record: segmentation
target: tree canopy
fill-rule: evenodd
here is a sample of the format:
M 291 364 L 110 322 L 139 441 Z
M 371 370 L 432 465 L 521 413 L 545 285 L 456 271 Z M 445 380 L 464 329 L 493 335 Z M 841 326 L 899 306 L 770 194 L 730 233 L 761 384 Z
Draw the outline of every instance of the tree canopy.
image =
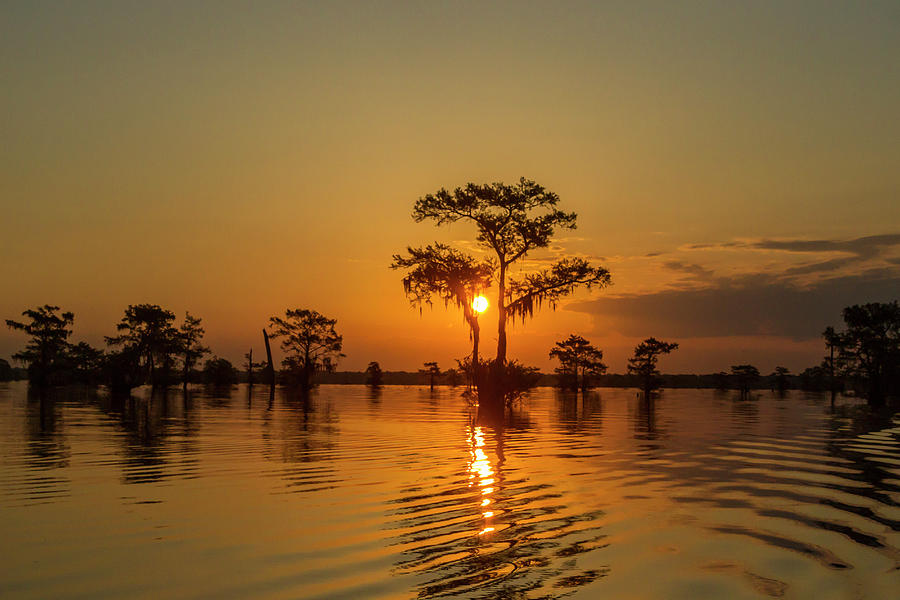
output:
M 202 319 L 192 316 L 186 312 L 184 321 L 178 331 L 178 335 L 179 351 L 182 359 L 183 373 L 183 384 L 187 385 L 190 377 L 190 373 L 197 361 L 211 350 L 207 347 L 202 345 L 201 341 L 205 333 L 204 329 L 201 325 Z
M 428 375 L 430 388 L 433 389 L 435 382 L 435 378 L 441 374 L 441 370 L 437 362 L 432 361 L 428 361 L 423 363 L 423 369 L 420 369 L 420 373 Z
M 321 371 L 331 371 L 342 356 L 342 336 L 335 331 L 336 319 L 330 319 L 313 310 L 303 309 L 287 309 L 284 317 L 270 317 L 271 338 L 281 338 L 281 348 L 287 355 L 283 362 L 288 371 L 295 377 L 298 384 L 305 389 L 311 387 L 314 374 Z
M 600 375 L 606 372 L 607 366 L 602 362 L 603 352 L 595 347 L 587 340 L 581 336 L 571 334 L 568 338 L 557 343 L 549 352 L 549 357 L 558 359 L 561 366 L 556 368 L 562 387 L 586 390 L 590 385 L 590 377 Z
M 628 359 L 628 372 L 638 376 L 641 382 L 641 386 L 647 395 L 656 387 L 656 377 L 659 373 L 657 366 L 658 360 L 661 355 L 670 353 L 679 347 L 678 343 L 669 343 L 650 337 L 641 342 L 635 349 L 632 357 Z
M 179 331 L 174 327 L 175 313 L 154 304 L 137 304 L 128 306 L 123 317 L 116 327 L 121 334 L 105 338 L 110 346 L 122 348 L 123 352 L 136 356 L 140 364 L 139 368 L 149 384 L 154 385 L 164 382 L 158 371 L 169 369 L 179 348 Z
M 367 378 L 366 382 L 368 386 L 377 387 L 382 386 L 383 376 L 383 372 L 378 361 L 371 361 L 368 365 L 365 371 Z
M 752 385 L 759 379 L 760 375 L 758 368 L 750 364 L 742 364 L 740 365 L 735 365 L 731 367 L 731 375 L 742 393 L 747 393 Z
M 499 366 L 507 361 L 507 325 L 508 319 L 532 317 L 534 311 L 545 303 L 554 309 L 560 299 L 579 287 L 606 286 L 610 281 L 610 274 L 605 268 L 593 266 L 582 258 L 568 258 L 559 260 L 549 268 L 535 273 L 526 273 L 518 279 L 510 279 L 508 274 L 511 266 L 527 257 L 531 251 L 548 247 L 555 231 L 575 229 L 576 214 L 558 209 L 559 197 L 533 181 L 521 178 L 517 184 L 509 185 L 503 183 L 479 184 L 470 183 L 451 192 L 443 188 L 418 200 L 412 210 L 415 221 L 433 220 L 438 226 L 463 220 L 476 225 L 476 242 L 492 255 L 491 270 L 497 285 L 498 340 L 495 362 Z
M 790 374 L 790 370 L 788 368 L 781 366 L 776 366 L 772 374 L 769 376 L 773 383 L 774 387 L 780 391 L 785 391 L 789 386 L 789 382 L 788 378 Z
M 846 326 L 845 331 L 838 334 L 826 329 L 826 343 L 839 345 L 839 361 L 846 375 L 857 380 L 864 382 L 870 402 L 880 404 L 888 394 L 900 393 L 900 304 L 896 301 L 888 303 L 871 303 L 846 307 L 843 311 L 843 318 Z
M 27 364 L 29 380 L 43 384 L 50 383 L 53 379 L 66 365 L 66 360 L 69 347 L 68 339 L 72 334 L 72 326 L 74 322 L 74 312 L 60 312 L 60 307 L 48 304 L 23 311 L 22 316 L 27 317 L 27 321 L 5 320 L 10 329 L 22 331 L 31 337 L 25 348 L 13 355 L 14 359 L 19 360 Z

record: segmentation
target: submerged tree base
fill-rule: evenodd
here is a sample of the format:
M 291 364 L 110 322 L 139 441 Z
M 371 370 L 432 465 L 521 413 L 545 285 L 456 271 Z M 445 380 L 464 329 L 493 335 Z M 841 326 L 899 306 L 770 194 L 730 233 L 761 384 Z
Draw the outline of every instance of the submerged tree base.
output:
M 515 361 L 500 363 L 496 361 L 478 364 L 474 374 L 475 384 L 479 405 L 487 410 L 498 410 L 502 412 L 529 391 L 535 387 L 540 377 L 539 369 L 532 367 L 527 367 Z

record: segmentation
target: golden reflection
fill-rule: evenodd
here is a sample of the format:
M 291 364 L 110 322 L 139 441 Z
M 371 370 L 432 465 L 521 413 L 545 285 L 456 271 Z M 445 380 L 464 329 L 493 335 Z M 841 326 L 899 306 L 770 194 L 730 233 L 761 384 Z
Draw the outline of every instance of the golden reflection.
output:
M 484 448 L 485 444 L 484 432 L 481 426 L 469 427 L 468 434 L 470 446 L 469 483 L 470 488 L 478 487 L 482 499 L 479 507 L 484 509 L 493 503 L 493 499 L 489 496 L 494 492 L 495 474 Z M 491 524 L 495 514 L 494 510 L 482 510 L 482 517 L 481 530 L 476 534 L 480 536 L 496 530 Z

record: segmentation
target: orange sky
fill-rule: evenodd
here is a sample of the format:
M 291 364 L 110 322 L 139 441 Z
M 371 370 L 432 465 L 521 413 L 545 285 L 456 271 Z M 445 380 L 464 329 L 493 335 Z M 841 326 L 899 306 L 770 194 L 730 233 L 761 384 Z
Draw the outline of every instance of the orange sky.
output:
M 900 123 L 895 114 L 900 101 L 900 9 L 896 3 L 822 6 L 820 2 L 674 5 L 669 2 L 524 4 L 320 3 L 81 3 L 63 6 L 24 2 L 7 5 L 0 27 L 1 122 L 0 316 L 13 319 L 25 308 L 50 302 L 76 312 L 76 338 L 100 344 L 129 303 L 150 302 L 203 317 L 213 351 L 236 361 L 251 346 L 262 353 L 259 331 L 270 316 L 290 307 L 311 308 L 338 319 L 350 370 L 377 359 L 386 369 L 413 369 L 430 359 L 446 367 L 469 348 L 460 314 L 439 308 L 420 316 L 405 301 L 397 273 L 388 269 L 392 253 L 435 240 L 465 243 L 475 236 L 468 225 L 437 229 L 409 218 L 415 198 L 444 186 L 530 177 L 560 195 L 564 209 L 578 212 L 578 230 L 565 233 L 545 256 L 567 253 L 593 257 L 612 271 L 614 287 L 576 300 L 511 331 L 509 355 L 549 370 L 548 351 L 553 342 L 577 331 L 605 350 L 612 371 L 623 371 L 625 357 L 640 338 L 652 335 L 680 342 L 681 349 L 663 362 L 664 371 L 712 371 L 750 360 L 766 371 L 781 363 L 796 370 L 819 360 L 818 334 L 848 303 L 895 299 L 900 289 Z M 7 357 L 21 347 L 22 336 L 0 330 L 0 356 Z M 493 346 L 490 309 L 484 317 L 484 349 Z

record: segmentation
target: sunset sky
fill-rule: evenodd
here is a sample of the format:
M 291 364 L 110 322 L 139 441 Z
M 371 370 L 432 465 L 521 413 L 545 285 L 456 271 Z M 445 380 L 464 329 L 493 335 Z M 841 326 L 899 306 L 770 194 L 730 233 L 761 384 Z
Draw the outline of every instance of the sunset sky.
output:
M 560 195 L 562 209 L 578 212 L 578 230 L 560 233 L 554 246 L 534 259 L 566 254 L 588 257 L 612 271 L 611 288 L 578 296 L 510 331 L 509 356 L 549 371 L 548 351 L 555 341 L 579 332 L 603 349 L 612 372 L 622 372 L 633 345 L 651 335 L 682 345 L 661 364 L 666 372 L 712 372 L 750 361 L 767 373 L 778 363 L 798 371 L 821 360 L 823 327 L 840 324 L 840 309 L 847 304 L 898 299 L 900 281 L 900 2 L 881 2 L 257 2 L 4 2 L 0 20 L 0 318 L 16 318 L 26 308 L 50 302 L 76 314 L 74 339 L 101 345 L 129 303 L 149 302 L 202 317 L 213 351 L 236 362 L 251 346 L 262 355 L 261 326 L 287 308 L 310 308 L 337 319 L 346 355 L 340 367 L 357 371 L 375 359 L 387 370 L 414 369 L 433 359 L 445 369 L 471 349 L 461 313 L 438 306 L 419 315 L 405 300 L 398 273 L 390 270 L 391 254 L 439 239 L 472 250 L 473 227 L 463 224 L 440 228 L 411 220 L 415 199 L 443 187 L 531 178 Z M 0 329 L 0 357 L 10 359 L 25 337 Z M 493 354 L 496 312 L 483 315 L 483 353 Z

